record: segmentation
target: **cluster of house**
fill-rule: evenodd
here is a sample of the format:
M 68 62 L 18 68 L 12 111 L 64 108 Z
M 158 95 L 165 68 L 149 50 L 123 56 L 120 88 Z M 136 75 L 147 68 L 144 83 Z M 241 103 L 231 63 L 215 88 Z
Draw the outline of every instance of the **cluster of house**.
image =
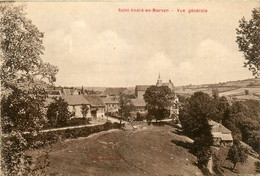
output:
M 148 87 L 153 85 L 137 85 L 134 90 L 126 88 L 107 88 L 101 93 L 94 93 L 94 91 L 87 91 L 82 89 L 70 88 L 56 87 L 49 92 L 47 102 L 46 100 L 46 105 L 53 101 L 52 97 L 60 97 L 64 99 L 68 103 L 70 112 L 74 113 L 76 117 L 84 117 L 81 111 L 81 107 L 84 105 L 88 107 L 88 112 L 86 118 L 96 118 L 100 117 L 105 116 L 105 113 L 118 113 L 120 108 L 119 98 L 121 94 L 129 94 L 127 95 L 133 94 L 135 98 L 131 99 L 131 103 L 133 106 L 134 112 L 145 112 L 146 103 L 145 102 L 143 96 L 145 92 Z M 168 83 L 163 83 L 159 75 L 156 86 L 168 86 L 172 90 L 174 90 L 174 86 L 170 79 Z M 174 106 L 170 108 L 171 115 L 172 114 L 178 115 L 178 107 Z M 176 105 L 178 101 L 178 97 L 176 95 L 174 101 Z
M 105 104 L 101 98 L 99 96 L 91 94 L 86 94 L 83 92 L 77 89 L 73 88 L 65 88 L 57 87 L 59 88 L 54 88 L 54 90 L 50 91 L 46 100 L 46 104 L 44 105 L 48 106 L 52 101 L 54 101 L 53 97 L 59 97 L 65 100 L 68 104 L 69 111 L 74 114 L 74 117 L 78 118 L 82 118 L 83 116 L 81 107 L 83 106 L 87 106 L 88 108 L 88 112 L 86 116 L 87 118 L 91 118 L 95 119 L 99 117 L 105 116 Z
M 118 113 L 120 108 L 119 98 L 121 94 L 126 94 L 131 95 L 133 94 L 135 98 L 131 99 L 131 104 L 133 105 L 133 109 L 134 113 L 140 112 L 138 113 L 146 112 L 146 104 L 144 100 L 144 96 L 145 92 L 151 85 L 136 85 L 135 89 L 133 90 L 126 88 L 106 88 L 103 92 L 99 93 L 95 93 L 94 91 L 83 90 L 83 89 L 57 87 L 50 91 L 47 98 L 46 102 L 46 106 L 53 101 L 53 97 L 60 97 L 64 99 L 68 104 L 70 113 L 73 113 L 76 118 L 80 118 L 84 116 L 81 111 L 81 107 L 84 105 L 88 107 L 88 112 L 86 116 L 87 118 L 96 119 L 104 117 L 106 113 Z M 209 123 L 212 127 L 212 133 L 214 141 L 214 145 L 221 145 L 228 146 L 232 145 L 233 141 L 231 131 L 226 128 L 221 124 L 211 120 Z M 170 112 L 171 118 L 178 118 L 179 111 L 178 104 L 179 100 L 177 96 L 175 96 L 173 106 L 169 108 Z M 174 92 L 174 86 L 171 80 L 166 83 L 162 82 L 159 74 L 157 81 L 155 85 L 158 86 L 168 86 Z

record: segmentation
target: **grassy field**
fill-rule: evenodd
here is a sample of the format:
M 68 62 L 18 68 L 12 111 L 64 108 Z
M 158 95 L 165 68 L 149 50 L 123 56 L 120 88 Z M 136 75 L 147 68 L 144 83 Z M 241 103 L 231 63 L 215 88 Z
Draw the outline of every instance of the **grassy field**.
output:
M 122 131 L 123 130 L 114 130 L 107 132 L 103 132 L 96 134 L 91 137 L 68 141 L 55 144 L 40 151 L 29 151 L 30 154 L 36 157 L 40 157 L 44 152 L 44 151 L 51 150 L 49 158 L 50 162 L 50 167 L 46 170 L 48 175 L 83 175 L 87 176 L 120 175 L 124 176 L 127 175 L 152 175 L 156 176 L 171 175 L 202 175 L 201 171 L 194 164 L 196 161 L 196 157 L 188 152 L 188 149 L 176 145 L 171 142 L 171 140 L 191 141 L 190 139 L 183 136 L 180 136 L 172 132 L 173 131 L 172 127 L 166 126 L 161 127 L 149 126 L 145 126 L 143 129 Z
M 246 80 L 243 80 L 226 82 L 217 84 L 209 84 L 193 86 L 182 86 L 176 87 L 175 92 L 180 95 L 191 95 L 195 92 L 201 91 L 210 94 L 212 93 L 212 89 L 217 88 L 219 91 L 219 95 L 243 100 L 248 99 L 256 100 L 260 100 L 260 79 L 250 79 Z M 245 97 L 245 90 L 249 90 L 249 97 L 247 94 Z
M 129 127 L 128 130 L 112 130 L 105 132 L 96 133 L 88 137 L 60 142 L 53 145 L 37 151 L 29 151 L 27 152 L 36 158 L 41 158 L 45 151 L 50 151 L 49 155 L 50 167 L 46 169 L 46 175 L 68 175 L 101 176 L 105 175 L 108 176 L 133 176 L 137 175 L 144 176 L 152 176 L 203 175 L 196 165 L 196 157 L 189 152 L 187 148 L 183 147 L 175 142 L 173 144 L 172 140 L 182 143 L 192 143 L 192 140 L 185 136 L 179 135 L 176 133 L 176 129 L 169 126 L 147 126 L 141 123 L 142 124 L 135 124 L 138 129 L 134 130 Z M 238 165 L 239 171 L 243 174 L 250 173 L 254 173 L 254 168 L 252 159 L 251 159 L 244 165 Z M 228 169 L 232 165 L 227 161 L 225 161 L 226 150 L 224 153 L 221 153 L 221 160 L 224 170 L 227 175 L 237 175 Z

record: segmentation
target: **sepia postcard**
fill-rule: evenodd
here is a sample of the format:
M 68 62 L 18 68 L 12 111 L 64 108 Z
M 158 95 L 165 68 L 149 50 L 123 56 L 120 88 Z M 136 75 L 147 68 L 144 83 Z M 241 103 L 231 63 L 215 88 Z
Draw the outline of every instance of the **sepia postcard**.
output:
M 240 175 L 260 175 L 260 1 L 149 1 L 105 1 L 101 2 L 79 1 L 8 1 L 0 3 L 1 110 L 1 175 L 68 175 L 101 176 L 105 175 L 118 176 L 139 176 Z

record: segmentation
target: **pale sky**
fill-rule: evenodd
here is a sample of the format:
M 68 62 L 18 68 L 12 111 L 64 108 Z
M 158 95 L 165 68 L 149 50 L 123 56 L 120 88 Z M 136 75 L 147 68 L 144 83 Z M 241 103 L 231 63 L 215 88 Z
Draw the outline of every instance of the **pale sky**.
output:
M 28 2 L 26 11 L 28 16 L 41 32 L 45 33 L 44 42 L 45 50 L 43 60 L 57 66 L 59 70 L 56 85 L 71 86 L 104 86 L 109 87 L 124 86 L 134 86 L 138 84 L 155 84 L 159 73 L 164 82 L 171 79 L 175 85 L 214 83 L 235 80 L 241 80 L 253 77 L 250 71 L 243 67 L 243 55 L 238 49 L 235 29 L 239 26 L 238 21 L 244 16 L 249 20 L 253 8 L 260 4 L 256 2 L 202 2 L 185 3 L 179 2 L 126 2 L 122 3 L 112 2 L 32 2 Z M 169 9 L 169 13 L 143 12 L 118 12 L 118 8 L 133 9 L 150 9 L 154 8 Z M 207 13 L 188 13 L 188 9 L 207 9 Z M 185 9 L 186 13 L 179 13 L 176 9 Z

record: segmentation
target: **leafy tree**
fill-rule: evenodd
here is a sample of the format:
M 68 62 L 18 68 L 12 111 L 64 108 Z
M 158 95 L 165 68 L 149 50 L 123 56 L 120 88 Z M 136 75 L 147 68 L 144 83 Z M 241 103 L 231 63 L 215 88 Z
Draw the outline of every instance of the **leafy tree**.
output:
M 259 131 L 260 127 L 260 120 L 259 122 L 260 113 L 259 106 L 260 108 L 260 103 L 259 101 L 249 100 L 245 100 L 247 101 L 239 102 L 234 102 L 229 108 L 228 113 L 224 116 L 223 121 L 223 125 L 225 126 L 232 131 L 233 138 L 241 140 L 246 143 L 250 145 L 255 151 L 259 152 L 259 142 L 257 136 L 257 132 Z
M 191 152 L 197 157 L 199 167 L 205 169 L 210 158 L 212 153 L 211 147 L 213 144 L 213 138 L 211 132 L 211 125 L 209 125 L 208 120 L 211 119 L 213 106 L 211 97 L 207 94 L 202 92 L 195 92 L 185 104 L 181 107 L 180 112 L 180 119 L 183 129 L 183 130 L 186 134 L 194 139 L 194 142 L 191 148 Z
M 236 166 L 238 162 L 242 163 L 242 164 L 247 160 L 248 156 L 248 150 L 244 147 L 241 145 L 239 141 L 235 140 L 233 145 L 230 148 L 228 152 L 227 159 L 228 160 L 232 162 L 233 164 L 233 168 L 231 169 L 235 170 L 235 166 Z
M 237 42 L 239 47 L 239 51 L 242 51 L 244 55 L 246 62 L 244 62 L 244 66 L 249 68 L 250 71 L 258 78 L 260 74 L 259 70 L 260 70 L 260 22 L 260 8 L 254 8 L 252 12 L 252 17 L 253 18 L 248 21 L 246 21 L 244 17 L 239 21 L 239 27 L 236 29 L 237 37 L 236 43 Z
M 124 94 L 120 94 L 119 101 L 119 107 L 120 105 L 119 113 L 121 114 L 120 123 L 121 124 L 122 119 L 126 119 L 125 120 L 129 118 L 132 115 L 130 114 L 133 109 L 133 104 L 132 106 L 131 100 L 132 96 L 130 95 Z
M 84 119 L 85 117 L 86 119 L 87 114 L 89 110 L 88 106 L 86 105 L 82 105 L 81 107 L 81 111 Z
M 217 99 L 218 97 L 219 99 L 219 90 L 217 88 L 213 88 L 215 89 L 212 89 L 212 94 L 213 98 Z
M 260 162 L 258 161 L 256 161 L 255 164 L 255 169 L 256 173 L 260 173 Z
M 58 98 L 54 98 L 54 102 L 51 103 L 48 107 L 47 113 L 47 117 L 49 124 L 51 124 L 52 127 L 59 127 L 66 126 L 66 123 L 69 119 L 71 115 L 68 109 L 68 104 L 65 100 L 60 97 L 57 99 Z
M 160 120 L 166 117 L 169 117 L 170 113 L 170 107 L 173 106 L 173 103 L 175 96 L 174 92 L 167 86 L 150 86 L 146 91 L 144 95 L 144 99 L 146 103 L 146 107 L 148 111 L 148 116 L 153 117 L 157 120 Z
M 229 111 L 228 111 L 230 106 L 228 100 L 227 101 L 226 97 L 222 96 L 223 97 L 213 97 L 212 102 L 212 106 L 211 119 L 217 122 L 222 123 L 222 119 L 226 116 L 227 116 L 227 115 Z
M 208 131 L 212 129 L 211 128 L 208 124 L 207 126 L 208 130 L 205 130 L 204 134 L 201 135 L 195 138 L 194 142 L 192 146 L 191 151 L 197 158 L 199 167 L 206 167 L 211 156 L 212 152 L 211 147 L 213 144 L 213 138 L 210 131 Z
M 208 125 L 208 119 L 210 119 L 212 115 L 211 114 L 213 108 L 212 107 L 211 99 L 209 95 L 205 93 L 201 92 L 195 92 L 191 97 L 187 103 L 183 105 L 183 106 L 180 110 L 180 120 L 183 127 L 184 132 L 190 136 L 194 138 L 201 135 L 201 130 L 203 130 L 206 128 L 204 127 Z
M 35 135 L 41 128 L 45 120 L 45 112 L 43 104 L 46 97 L 46 89 L 49 84 L 55 82 L 55 76 L 58 70 L 55 66 L 43 62 L 40 56 L 43 52 L 44 47 L 42 46 L 43 33 L 39 31 L 35 25 L 33 25 L 31 20 L 27 19 L 24 10 L 24 6 L 16 6 L 12 3 L 0 3 L 0 47 L 1 69 L 1 122 L 3 133 L 9 133 L 9 138 L 3 139 L 2 148 L 2 171 L 3 175 L 38 175 L 30 169 L 31 160 L 23 151 L 25 147 L 28 147 L 27 141 L 22 137 L 22 131 L 26 131 L 33 132 Z
M 246 90 L 244 91 L 246 95 L 249 95 L 249 90 Z

